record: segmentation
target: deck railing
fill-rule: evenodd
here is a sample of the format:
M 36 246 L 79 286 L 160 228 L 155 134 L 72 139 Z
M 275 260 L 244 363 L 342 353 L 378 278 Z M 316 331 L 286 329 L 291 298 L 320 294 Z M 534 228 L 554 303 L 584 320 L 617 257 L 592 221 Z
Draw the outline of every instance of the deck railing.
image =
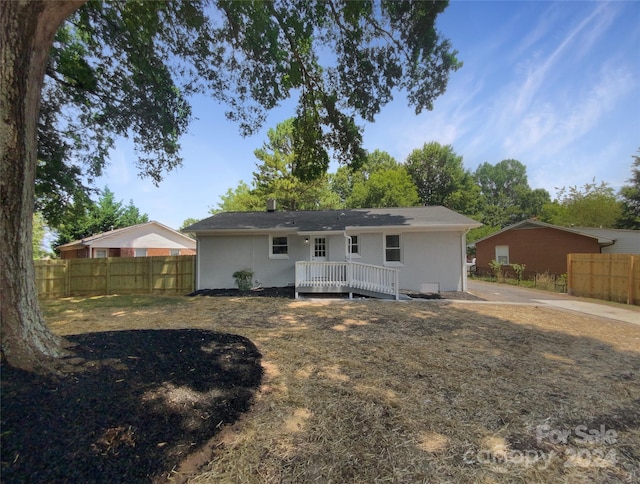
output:
M 355 293 L 359 292 L 384 294 L 399 299 L 399 271 L 396 269 L 354 262 L 315 262 L 297 261 L 295 275 L 296 298 L 299 292 L 305 292 L 305 288 L 311 292 L 326 292 Z

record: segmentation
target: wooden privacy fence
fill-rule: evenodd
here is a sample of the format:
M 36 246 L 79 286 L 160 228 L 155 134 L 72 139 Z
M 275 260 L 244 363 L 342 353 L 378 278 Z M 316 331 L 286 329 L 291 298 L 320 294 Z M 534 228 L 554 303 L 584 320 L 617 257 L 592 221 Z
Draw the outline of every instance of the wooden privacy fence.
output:
M 630 304 L 640 305 L 640 255 L 624 254 L 567 254 L 567 290 L 570 295 L 613 301 Z
M 185 294 L 193 291 L 195 286 L 195 256 L 156 256 L 149 257 L 81 259 L 51 260 L 35 261 L 36 284 L 41 297 L 86 296 L 117 294 Z

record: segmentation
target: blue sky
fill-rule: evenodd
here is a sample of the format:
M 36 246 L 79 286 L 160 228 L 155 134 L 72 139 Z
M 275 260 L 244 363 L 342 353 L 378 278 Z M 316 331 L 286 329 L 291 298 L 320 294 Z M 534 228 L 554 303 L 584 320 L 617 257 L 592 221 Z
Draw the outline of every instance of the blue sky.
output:
M 386 151 L 402 163 L 410 152 L 432 141 L 452 145 L 456 153 L 463 156 L 464 166 L 472 171 L 483 162 L 494 164 L 504 159 L 514 158 L 526 165 L 531 188 L 546 188 L 554 198 L 558 187 L 605 181 L 617 189 L 630 177 L 632 158 L 640 147 L 640 2 L 605 2 L 453 1 L 438 20 L 438 29 L 451 41 L 465 65 L 451 76 L 447 92 L 436 100 L 433 110 L 416 115 L 401 94 L 378 115 L 375 123 L 363 126 L 365 149 Z M 294 103 L 288 103 L 272 111 L 262 131 L 249 138 L 241 138 L 237 125 L 227 121 L 224 115 L 225 107 L 202 96 L 193 101 L 195 120 L 181 141 L 184 166 L 167 175 L 159 187 L 137 176 L 131 142 L 121 141 L 111 155 L 111 163 L 96 185 L 101 188 L 108 185 L 118 199 L 130 200 L 152 219 L 177 229 L 187 217 L 205 218 L 228 188 L 236 186 L 241 179 L 250 184 L 256 161 L 253 152 L 265 142 L 267 129 L 294 115 Z

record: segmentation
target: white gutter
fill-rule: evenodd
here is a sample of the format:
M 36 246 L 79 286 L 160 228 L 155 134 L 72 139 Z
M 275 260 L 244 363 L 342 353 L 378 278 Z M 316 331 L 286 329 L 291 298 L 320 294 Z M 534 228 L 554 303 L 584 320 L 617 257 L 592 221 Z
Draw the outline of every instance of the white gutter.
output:
M 370 226 L 346 226 L 345 231 L 356 231 L 362 233 L 375 233 L 388 231 L 401 232 L 419 232 L 462 231 L 468 231 L 472 228 L 483 226 L 479 223 L 474 225 L 467 224 L 461 225 L 457 224 L 453 225 L 415 225 L 411 226 L 407 225 Z
M 467 259 L 466 248 L 466 234 L 472 229 L 467 228 L 465 232 L 461 234 L 461 259 L 463 263 L 461 267 L 462 271 L 462 291 L 465 292 L 467 291 L 467 267 L 466 263 Z
M 343 232 L 343 234 L 346 240 L 346 258 L 350 263 L 352 259 L 351 249 L 350 251 L 352 244 L 352 238 L 345 233 L 347 232 Z
M 196 235 L 196 252 L 195 275 L 195 286 L 194 291 L 201 289 L 201 281 L 200 279 L 202 271 L 200 266 L 201 262 L 201 252 L 199 239 Z

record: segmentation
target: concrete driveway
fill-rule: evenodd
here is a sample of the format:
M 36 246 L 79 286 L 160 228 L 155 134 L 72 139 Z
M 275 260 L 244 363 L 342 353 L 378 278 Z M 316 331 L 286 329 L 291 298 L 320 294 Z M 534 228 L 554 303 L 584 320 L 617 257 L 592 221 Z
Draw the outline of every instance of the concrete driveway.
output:
M 513 286 L 504 284 L 499 284 L 473 280 L 468 279 L 468 292 L 484 300 L 492 302 L 501 302 L 515 304 L 544 304 L 562 309 L 580 312 L 591 315 L 640 325 L 640 307 L 636 306 L 623 307 L 622 305 L 605 302 L 599 303 L 572 296 L 544 291 Z

